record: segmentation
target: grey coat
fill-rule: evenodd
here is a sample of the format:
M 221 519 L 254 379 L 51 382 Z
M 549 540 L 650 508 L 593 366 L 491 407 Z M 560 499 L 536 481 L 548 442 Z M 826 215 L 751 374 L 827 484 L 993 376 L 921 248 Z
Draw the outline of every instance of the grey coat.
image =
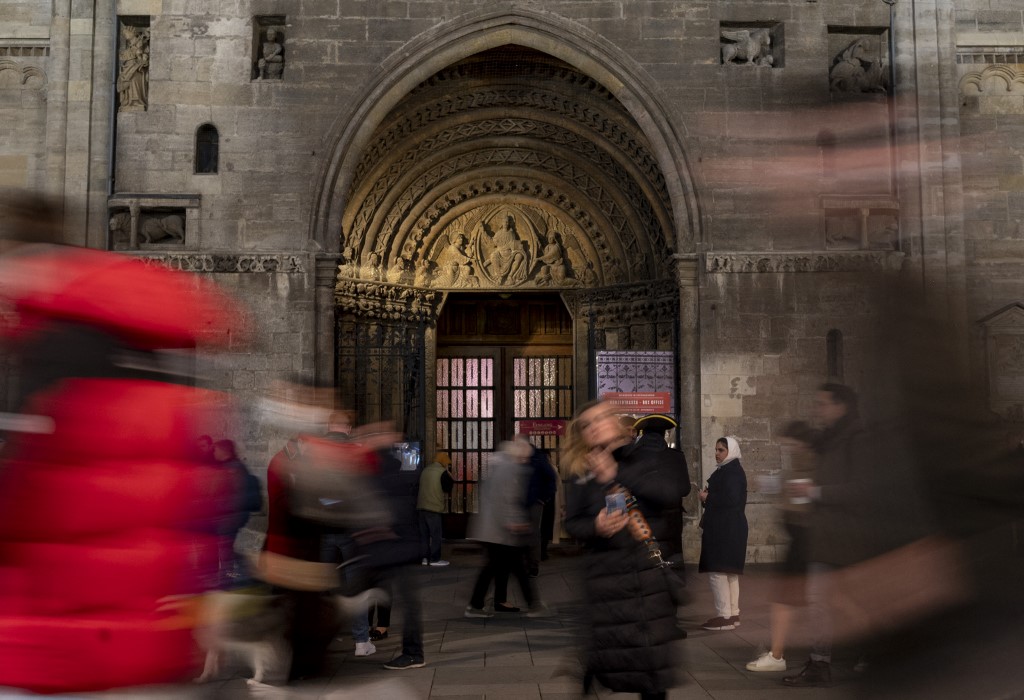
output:
M 479 512 L 471 517 L 468 529 L 468 539 L 489 543 L 513 546 L 525 546 L 528 542 L 527 532 L 514 533 L 511 528 L 520 525 L 529 525 L 529 512 L 526 506 L 526 492 L 529 476 L 528 465 L 516 462 L 503 452 L 496 452 L 491 456 L 487 474 L 480 486 Z

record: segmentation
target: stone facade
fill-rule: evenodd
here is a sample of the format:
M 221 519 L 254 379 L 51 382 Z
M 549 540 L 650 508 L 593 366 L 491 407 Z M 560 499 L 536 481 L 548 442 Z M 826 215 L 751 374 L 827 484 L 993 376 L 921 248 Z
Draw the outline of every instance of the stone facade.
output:
M 860 272 L 900 274 L 919 280 L 966 334 L 972 378 L 991 390 L 993 410 L 1006 420 L 1022 420 L 1024 402 L 1018 328 L 1024 285 L 1024 14 L 1015 0 L 897 2 L 892 7 L 878 0 L 756 3 L 665 0 L 369 3 L 344 0 L 197 2 L 191 0 L 12 0 L 0 8 L 0 185 L 46 189 L 65 200 L 67 242 L 119 250 L 213 277 L 250 302 L 257 338 L 207 365 L 209 377 L 247 403 L 282 372 L 335 380 L 338 320 L 403 314 L 428 329 L 446 295 L 473 289 L 559 292 L 577 323 L 576 400 L 587 399 L 587 349 L 674 349 L 678 353 L 682 442 L 700 484 L 711 467 L 714 438 L 734 432 L 742 442 L 751 479 L 751 560 L 771 560 L 779 542 L 768 497 L 757 492 L 754 477 L 781 468 L 777 431 L 789 419 L 808 416 L 815 387 L 836 369 L 835 338 L 842 338 L 842 377 L 870 394 L 862 356 L 874 299 Z M 240 429 L 251 465 L 264 465 L 277 439 L 249 421 Z M 210 125 L 217 135 L 216 168 L 197 165 L 197 133 Z M 117 80 L 140 53 L 143 27 L 148 51 L 144 88 Z M 124 107 L 129 87 L 144 98 Z

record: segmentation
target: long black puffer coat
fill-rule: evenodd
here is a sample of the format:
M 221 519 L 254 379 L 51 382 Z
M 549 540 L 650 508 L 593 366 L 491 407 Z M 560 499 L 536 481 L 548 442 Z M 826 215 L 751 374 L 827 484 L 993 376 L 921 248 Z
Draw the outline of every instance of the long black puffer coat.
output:
M 678 658 L 671 642 L 681 637 L 676 621 L 676 611 L 664 573 L 649 556 L 643 544 L 633 539 L 627 527 L 609 539 L 595 535 L 595 518 L 604 507 L 607 487 L 591 481 L 573 483 L 567 493 L 566 529 L 572 536 L 585 543 L 590 550 L 586 566 L 587 613 L 592 626 L 585 672 L 610 690 L 618 692 L 661 692 L 675 685 Z M 621 466 L 617 481 L 636 497 L 641 511 L 654 517 L 662 508 L 678 503 L 678 490 L 665 483 L 664 475 L 632 465 Z

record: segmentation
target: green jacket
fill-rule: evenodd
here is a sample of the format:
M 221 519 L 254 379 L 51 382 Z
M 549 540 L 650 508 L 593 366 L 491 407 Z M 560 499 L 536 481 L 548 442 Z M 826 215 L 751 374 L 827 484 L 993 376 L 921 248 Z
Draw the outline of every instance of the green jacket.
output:
M 451 483 L 452 478 L 445 468 L 439 463 L 435 461 L 428 465 L 420 475 L 417 505 L 417 509 L 438 513 L 443 513 L 446 509 L 446 493 L 442 483 L 445 478 Z

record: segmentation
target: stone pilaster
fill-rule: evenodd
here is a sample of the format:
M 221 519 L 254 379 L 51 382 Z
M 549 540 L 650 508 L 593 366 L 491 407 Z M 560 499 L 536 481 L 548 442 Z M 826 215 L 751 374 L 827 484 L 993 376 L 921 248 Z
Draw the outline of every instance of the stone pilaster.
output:
M 336 324 L 334 290 L 337 279 L 339 259 L 331 255 L 318 255 L 315 260 L 314 315 L 314 330 L 315 344 L 313 350 L 314 376 L 319 383 L 334 384 L 336 367 L 335 330 Z

